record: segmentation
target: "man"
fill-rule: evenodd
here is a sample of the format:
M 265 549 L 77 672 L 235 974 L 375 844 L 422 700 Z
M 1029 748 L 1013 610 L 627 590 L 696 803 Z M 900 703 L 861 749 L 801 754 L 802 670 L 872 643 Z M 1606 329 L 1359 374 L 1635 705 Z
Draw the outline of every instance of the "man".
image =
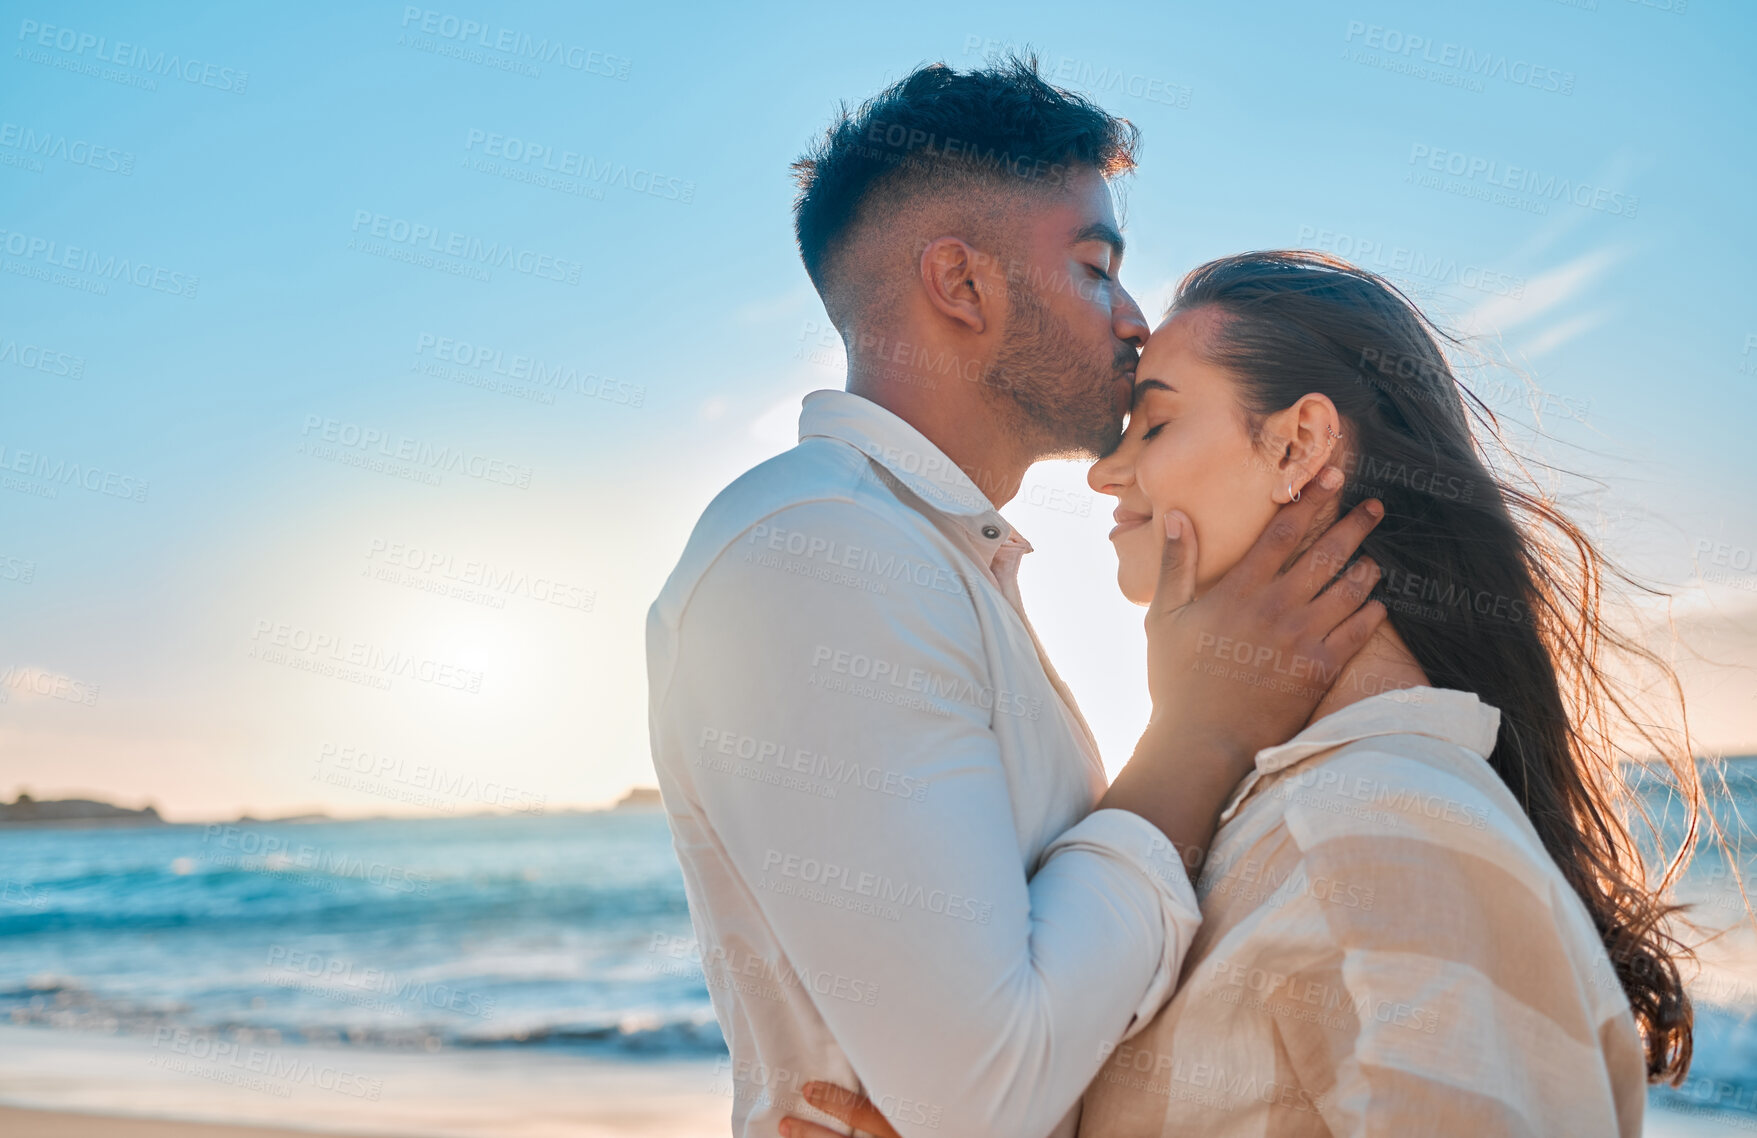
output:
M 1346 658 L 1370 630 L 1357 616 L 1324 643 L 1365 594 L 1329 598 L 1317 631 L 1296 636 L 1281 578 L 1237 582 L 1190 605 L 1157 602 L 1149 614 L 1154 721 L 1110 790 L 1091 733 L 1026 621 L 1017 585 L 1018 562 L 1032 547 L 998 512 L 1039 458 L 1106 454 L 1119 442 L 1147 324 L 1116 276 L 1124 252 L 1107 182 L 1133 167 L 1134 128 L 1040 79 L 1033 61 L 968 73 L 924 66 L 837 123 L 798 170 L 797 231 L 803 262 L 849 352 L 847 389 L 806 396 L 798 447 L 744 474 L 709 505 L 648 619 L 653 754 L 717 1014 L 731 1048 L 734 1134 L 770 1138 L 784 1113 L 817 1117 L 798 1095 L 812 1079 L 861 1088 L 904 1135 L 1071 1135 L 1081 1095 L 1110 1047 L 1146 1022 L 1170 994 L 1200 915 L 1180 850 L 1198 862 L 1221 801 L 1259 748 L 1291 737 L 1323 693 L 1272 692 L 1190 671 L 1193 638 L 1216 628 L 1289 653 Z M 1312 493 L 1273 533 L 1272 567 L 1285 563 L 1327 492 Z M 1315 551 L 1343 563 L 1370 523 L 1350 514 Z M 1167 578 L 1187 569 L 1188 535 L 1167 542 Z

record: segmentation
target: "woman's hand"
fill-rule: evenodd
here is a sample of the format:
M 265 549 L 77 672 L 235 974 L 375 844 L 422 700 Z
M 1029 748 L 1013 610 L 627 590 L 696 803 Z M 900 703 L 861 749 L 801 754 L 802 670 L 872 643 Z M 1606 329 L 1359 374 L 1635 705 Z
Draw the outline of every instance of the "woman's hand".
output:
M 803 1097 L 813 1106 L 852 1126 L 855 1130 L 870 1134 L 878 1138 L 902 1138 L 865 1095 L 827 1083 L 811 1082 L 802 1088 Z M 790 1116 L 779 1123 L 779 1133 L 785 1138 L 844 1138 L 840 1134 L 816 1123 Z

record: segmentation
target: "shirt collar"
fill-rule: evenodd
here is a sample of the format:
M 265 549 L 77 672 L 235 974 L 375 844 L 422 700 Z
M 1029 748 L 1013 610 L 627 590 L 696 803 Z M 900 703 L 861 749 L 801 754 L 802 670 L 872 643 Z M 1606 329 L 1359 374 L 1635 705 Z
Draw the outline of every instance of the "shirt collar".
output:
M 832 438 L 856 447 L 901 484 L 967 533 L 971 541 L 990 556 L 1017 533 L 980 488 L 943 452 L 903 418 L 874 402 L 850 392 L 824 388 L 805 395 L 799 423 L 800 442 L 815 436 Z M 1027 552 L 1031 546 L 1018 534 Z
M 1377 736 L 1411 734 L 1437 738 L 1460 746 L 1486 759 L 1495 746 L 1501 713 L 1470 692 L 1424 686 L 1380 693 L 1353 703 L 1314 722 L 1285 743 L 1258 751 L 1254 768 L 1240 784 L 1220 817 L 1221 823 L 1230 820 L 1258 780 L 1282 770 L 1306 758 L 1356 741 Z

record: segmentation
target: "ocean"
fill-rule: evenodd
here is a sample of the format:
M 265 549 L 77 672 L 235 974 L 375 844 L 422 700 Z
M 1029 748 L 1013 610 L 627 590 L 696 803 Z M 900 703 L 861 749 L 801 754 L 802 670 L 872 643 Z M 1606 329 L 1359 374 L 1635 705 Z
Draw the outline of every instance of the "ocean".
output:
M 523 1048 L 602 1057 L 713 1057 L 725 1054 L 691 936 L 683 887 L 663 815 L 649 810 L 453 818 L 97 828 L 0 828 L 0 1021 L 47 1032 L 224 1039 L 274 1047 L 314 1046 L 419 1053 Z M 1653 1105 L 1757 1130 L 1757 935 L 1735 927 L 1742 913 L 1733 865 L 1757 877 L 1757 759 L 1729 764 L 1729 793 L 1716 796 L 1715 812 L 1735 840 L 1705 850 L 1682 890 L 1702 925 L 1736 930 L 1715 943 L 1693 988 L 1698 1010 L 1695 1066 L 1683 1088 L 1654 1090 Z M 1647 792 L 1655 817 L 1675 829 L 1663 790 Z
M 724 1052 L 699 968 L 689 957 L 690 929 L 682 882 L 661 812 L 630 812 L 457 818 L 0 831 L 0 1017 L 52 1030 L 147 1033 L 166 1027 L 275 1044 L 304 1043 L 429 1051 L 445 1048 L 569 1047 L 617 1054 Z

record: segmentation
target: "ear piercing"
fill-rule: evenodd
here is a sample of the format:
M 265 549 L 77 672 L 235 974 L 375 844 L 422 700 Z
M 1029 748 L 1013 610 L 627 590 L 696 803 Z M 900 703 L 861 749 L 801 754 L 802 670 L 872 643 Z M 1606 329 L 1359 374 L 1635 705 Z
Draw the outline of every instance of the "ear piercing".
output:
M 1287 485 L 1287 491 L 1290 503 L 1296 503 L 1301 500 L 1303 489 L 1297 491 L 1290 480 Z M 1332 443 L 1340 441 L 1342 436 L 1332 426 L 1327 424 L 1326 429 L 1329 438 Z

